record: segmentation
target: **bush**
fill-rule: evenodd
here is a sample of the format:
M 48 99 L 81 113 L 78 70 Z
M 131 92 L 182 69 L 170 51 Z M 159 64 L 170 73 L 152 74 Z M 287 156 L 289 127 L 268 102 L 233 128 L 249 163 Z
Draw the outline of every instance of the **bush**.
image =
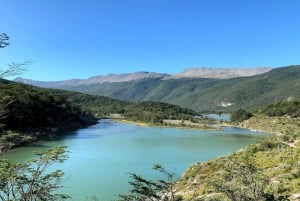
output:
M 236 122 L 241 122 L 250 118 L 251 116 L 252 118 L 252 114 L 249 112 L 245 110 L 241 109 L 238 110 L 232 113 L 231 117 L 231 121 Z

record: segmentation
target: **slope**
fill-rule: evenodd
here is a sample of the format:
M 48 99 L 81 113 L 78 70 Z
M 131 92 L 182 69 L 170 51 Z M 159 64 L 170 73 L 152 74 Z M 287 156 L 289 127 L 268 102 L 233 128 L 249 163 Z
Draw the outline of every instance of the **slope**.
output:
M 241 123 L 243 127 L 270 132 L 278 134 L 265 139 L 258 143 L 253 144 L 225 157 L 221 157 L 202 163 L 198 163 L 193 165 L 186 170 L 177 183 L 177 192 L 186 200 L 197 200 L 201 201 L 210 200 L 291 200 L 300 200 L 300 173 L 299 169 L 300 153 L 300 134 L 299 130 L 300 122 L 299 118 L 300 114 L 298 109 L 300 103 L 299 99 L 294 101 L 282 102 L 269 105 L 256 109 L 253 113 L 253 117 Z
M 184 79 L 168 79 L 152 78 L 126 82 L 85 85 L 70 87 L 65 86 L 60 88 L 91 94 L 101 95 L 128 101 L 146 101 L 151 100 L 175 104 L 201 112 L 206 111 L 232 111 L 241 108 L 245 109 L 259 106 L 271 102 L 296 98 L 300 97 L 300 65 L 276 68 L 266 73 L 248 77 L 243 77 L 228 79 L 182 78 Z

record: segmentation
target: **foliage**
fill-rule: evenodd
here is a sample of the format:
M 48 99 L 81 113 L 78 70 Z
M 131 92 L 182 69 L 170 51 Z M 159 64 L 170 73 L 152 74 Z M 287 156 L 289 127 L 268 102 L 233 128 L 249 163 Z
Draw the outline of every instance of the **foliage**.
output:
M 0 122 L 4 124 L 6 129 L 26 131 L 29 130 L 44 130 L 48 131 L 52 129 L 68 129 L 81 127 L 95 123 L 95 119 L 90 115 L 84 112 L 78 107 L 75 106 L 64 98 L 63 96 L 56 96 L 44 90 L 29 86 L 14 83 L 7 81 L 0 81 L 0 101 L 4 102 L 9 99 L 12 102 L 5 107 L 6 113 L 5 118 L 1 118 Z
M 185 109 L 171 104 L 155 102 L 153 101 L 147 101 L 149 102 L 134 103 L 131 105 L 126 107 L 124 112 L 124 116 L 129 119 L 136 121 L 149 122 L 151 123 L 162 124 L 164 119 L 172 119 L 187 120 L 191 120 L 194 114 L 195 115 L 197 114 L 191 110 Z
M 300 190 L 299 186 L 300 178 L 299 170 L 300 150 L 297 144 L 300 140 L 299 125 L 299 118 L 279 117 L 274 124 L 282 126 L 282 130 L 288 129 L 287 133 L 282 131 L 280 136 L 270 136 L 258 143 L 250 145 L 237 152 L 224 157 L 218 158 L 202 163 L 195 164 L 188 169 L 179 180 L 176 185 L 176 189 L 185 192 L 194 192 L 185 194 L 185 200 L 220 200 L 224 201 L 231 200 L 239 200 L 286 201 L 299 194 Z M 263 118 L 254 113 L 249 126 L 254 129 L 263 129 L 263 125 L 268 127 L 275 119 L 269 117 Z M 261 127 L 257 128 L 253 122 L 258 122 Z M 286 138 L 290 139 L 288 142 Z M 278 127 L 273 128 L 278 129 Z
M 96 123 L 96 118 L 84 111 L 67 100 L 62 96 L 57 96 L 43 89 L 39 89 L 39 88 L 3 80 L 0 80 L 0 153 L 4 152 L 14 147 L 37 140 L 43 137 L 47 134 L 61 130 L 78 128 Z
M 163 103 L 153 101 L 139 102 L 137 103 L 133 102 L 121 101 L 113 99 L 106 97 L 91 95 L 84 94 L 73 92 L 64 91 L 52 90 L 52 92 L 58 95 L 63 96 L 68 100 L 73 103 L 78 105 L 84 110 L 89 112 L 100 118 L 106 116 L 110 116 L 110 114 L 120 114 L 124 118 L 128 120 L 158 124 L 161 124 L 163 119 L 170 119 L 189 120 L 193 118 L 197 113 L 189 109 L 182 108 L 173 104 Z
M 24 65 L 28 64 L 26 63 L 13 63 L 8 65 L 8 68 L 1 68 L 0 66 L 0 82 L 1 80 L 1 79 L 12 76 L 17 75 L 25 71 Z M 12 100 L 5 100 L 8 98 L 4 96 L 1 100 L 0 98 L 0 120 L 3 119 L 6 113 L 6 107 L 14 101 Z M 0 35 L 0 48 L 4 48 L 9 45 L 9 37 L 7 34 L 3 33 L 1 34 Z M 0 121 L 0 130 L 2 126 L 1 122 Z M 4 100 L 6 101 L 3 101 Z
M 233 112 L 232 111 L 231 117 L 231 121 L 236 122 L 241 122 L 250 118 L 252 115 L 251 113 L 245 110 L 241 109 L 238 110 Z
M 264 200 L 264 193 L 267 186 L 268 181 L 265 180 L 259 176 L 257 167 L 251 163 L 252 162 L 246 159 L 241 162 L 240 161 L 230 160 L 227 165 L 222 171 L 220 180 L 215 180 L 213 185 L 217 192 L 224 193 L 230 200 L 235 201 L 246 201 L 244 200 L 253 201 L 259 201 Z
M 156 165 L 152 168 L 162 173 L 166 178 L 167 179 L 159 179 L 155 181 L 148 180 L 136 174 L 130 173 L 131 181 L 129 181 L 129 185 L 130 184 L 132 188 L 128 193 L 129 194 L 121 194 L 119 195 L 120 199 L 119 201 L 143 201 L 147 200 L 156 201 L 173 201 L 178 200 L 175 195 L 175 191 L 174 187 L 175 183 L 174 178 L 174 173 L 171 173 L 165 169 L 160 165 Z
M 13 163 L 8 160 L 4 159 L 0 159 L 0 200 L 3 201 L 19 200 L 22 201 L 34 201 L 45 200 L 50 201 L 65 200 L 70 197 L 56 192 L 57 189 L 61 188 L 61 185 L 63 174 L 62 170 L 58 170 L 51 172 L 48 171 L 49 166 L 54 163 L 61 163 L 67 158 L 66 154 L 65 147 L 58 147 L 53 149 L 49 150 L 44 153 L 36 153 L 37 157 L 29 162 L 21 163 Z
M 257 113 L 269 116 L 282 116 L 286 115 L 292 118 L 300 117 L 300 100 L 295 100 L 291 101 L 282 101 L 264 106 L 256 110 Z
M 0 79 L 2 79 L 8 77 L 15 76 L 20 74 L 26 70 L 25 66 L 31 62 L 25 62 L 23 63 L 14 63 L 8 64 L 8 67 L 6 68 L 1 68 L 0 66 Z M 0 48 L 4 48 L 8 46 L 9 44 L 9 37 L 6 33 L 2 33 L 1 35 L 0 33 Z

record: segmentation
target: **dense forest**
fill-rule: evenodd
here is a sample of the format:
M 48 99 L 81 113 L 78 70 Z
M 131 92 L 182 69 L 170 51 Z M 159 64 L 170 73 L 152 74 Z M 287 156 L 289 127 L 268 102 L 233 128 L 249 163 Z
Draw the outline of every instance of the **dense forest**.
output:
M 295 100 L 291 101 L 282 101 L 267 105 L 256 110 L 255 112 L 258 113 L 269 116 L 288 116 L 292 118 L 295 118 L 300 117 L 300 100 Z
M 1 120 L 1 122 L 5 125 L 4 128 L 14 130 L 18 130 L 22 131 L 38 129 L 49 129 L 53 128 L 62 129 L 70 129 L 93 124 L 96 120 L 94 117 L 73 104 L 62 96 L 57 96 L 39 88 L 17 84 L 11 82 L 2 80 L 0 83 L 1 103 L 8 103 L 5 109 L 5 113 Z
M 299 118 L 300 116 L 300 100 L 298 99 L 296 100 L 286 101 L 282 101 L 276 102 L 263 106 L 248 111 L 244 109 L 240 109 L 233 112 L 232 112 L 231 116 L 231 120 L 235 122 L 241 122 L 248 119 L 254 115 L 262 115 L 270 117 L 281 117 L 285 116 L 291 118 Z
M 69 101 L 83 109 L 83 110 L 92 114 L 99 118 L 106 117 L 110 117 L 111 114 L 117 114 L 124 119 L 143 122 L 161 124 L 163 119 L 169 119 L 190 120 L 194 116 L 198 114 L 192 110 L 180 107 L 176 105 L 171 104 L 152 101 L 138 102 L 134 102 L 122 101 L 101 96 L 84 94 L 81 93 L 50 89 L 51 92 L 57 95 L 65 97 Z
M 35 87 L 18 84 L 4 80 L 0 80 L 0 103 L 1 107 L 0 122 L 0 152 L 6 151 L 14 147 L 34 141 L 38 139 L 48 137 L 57 131 L 75 129 L 90 125 L 95 124 L 97 120 L 94 116 L 84 111 L 79 107 L 66 100 L 64 97 L 49 93 L 48 91 L 42 90 Z

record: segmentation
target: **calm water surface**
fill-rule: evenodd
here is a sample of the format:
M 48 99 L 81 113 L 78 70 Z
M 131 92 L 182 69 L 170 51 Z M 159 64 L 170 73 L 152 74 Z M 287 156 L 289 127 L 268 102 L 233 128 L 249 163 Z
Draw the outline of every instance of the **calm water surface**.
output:
M 157 178 L 155 172 L 151 169 L 154 164 L 161 164 L 167 169 L 176 173 L 178 177 L 189 165 L 216 157 L 226 155 L 262 138 L 262 134 L 243 129 L 229 128 L 225 128 L 221 131 L 206 131 L 187 129 L 165 128 L 143 127 L 135 125 L 118 123 L 108 120 L 101 120 L 98 124 L 69 134 L 62 139 L 56 141 L 46 142 L 42 142 L 33 146 L 16 149 L 15 151 L 8 153 L 5 157 L 17 161 L 23 161 L 32 158 L 32 154 L 33 150 L 40 150 L 62 145 L 68 146 L 69 158 L 63 164 L 55 165 L 55 169 L 60 168 L 66 173 L 62 191 L 72 196 L 72 200 L 81 200 L 95 196 L 102 201 L 116 200 L 118 194 L 126 192 L 129 188 L 127 183 L 129 178 L 127 173 L 131 172 L 140 174 L 147 178 Z

